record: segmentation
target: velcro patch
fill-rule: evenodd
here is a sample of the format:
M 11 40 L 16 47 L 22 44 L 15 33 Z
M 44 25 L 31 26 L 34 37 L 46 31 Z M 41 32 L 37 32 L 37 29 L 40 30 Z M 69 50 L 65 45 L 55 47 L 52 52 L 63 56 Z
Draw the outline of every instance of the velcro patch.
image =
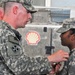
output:
M 10 56 L 16 56 L 14 55 L 19 56 L 22 54 L 22 48 L 19 43 L 19 40 L 15 37 L 10 35 L 9 37 L 8 35 L 8 40 L 7 47 L 8 45 L 7 54 Z

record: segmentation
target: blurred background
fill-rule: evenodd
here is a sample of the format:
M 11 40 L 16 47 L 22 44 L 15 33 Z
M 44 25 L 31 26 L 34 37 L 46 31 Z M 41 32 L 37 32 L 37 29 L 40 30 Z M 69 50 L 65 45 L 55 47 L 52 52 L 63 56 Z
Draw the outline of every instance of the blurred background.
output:
M 73 0 L 67 1 L 69 0 L 56 0 L 58 1 L 54 0 L 31 0 L 32 5 L 36 8 L 37 12 L 33 14 L 32 15 L 33 19 L 27 24 L 25 28 L 18 29 L 18 30 L 22 35 L 23 40 L 22 42 L 25 54 L 27 54 L 27 55 L 32 57 L 37 56 L 46 56 L 53 53 L 54 52 L 60 49 L 62 49 L 69 52 L 68 48 L 61 45 L 60 34 L 55 31 L 62 26 L 63 19 L 64 20 L 68 18 L 72 18 L 75 17 L 75 1 Z

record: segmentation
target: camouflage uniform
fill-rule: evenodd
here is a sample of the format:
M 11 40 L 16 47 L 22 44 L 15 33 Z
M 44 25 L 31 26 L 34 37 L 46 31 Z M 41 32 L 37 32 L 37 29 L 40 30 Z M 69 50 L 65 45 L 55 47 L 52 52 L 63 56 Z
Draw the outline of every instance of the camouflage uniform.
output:
M 56 75 L 75 75 L 75 48 L 69 51 L 71 52 L 69 53 L 70 57 L 69 56 L 68 62 L 67 60 L 64 64 L 64 66 L 61 72 L 60 72 Z M 59 33 L 63 33 L 67 31 L 72 28 L 75 28 L 75 18 L 69 18 L 71 19 L 67 19 L 63 21 L 63 26 L 56 31 Z
M 9 27 L 11 26 L 3 21 L 0 21 L 0 75 L 33 75 L 46 74 L 51 71 L 51 67 L 50 63 L 47 58 L 39 57 L 34 57 L 36 58 L 27 57 L 25 54 L 24 56 L 23 50 L 21 46 L 21 36 L 18 31 L 15 30 L 11 27 Z M 4 62 L 4 63 L 3 65 L 2 58 Z M 9 68 L 6 68 L 7 67 Z M 13 72 L 10 72 L 11 71 Z
M 71 50 L 69 59 L 67 60 L 69 61 L 66 61 L 62 70 L 62 71 L 57 74 L 58 75 L 75 75 L 75 49 Z

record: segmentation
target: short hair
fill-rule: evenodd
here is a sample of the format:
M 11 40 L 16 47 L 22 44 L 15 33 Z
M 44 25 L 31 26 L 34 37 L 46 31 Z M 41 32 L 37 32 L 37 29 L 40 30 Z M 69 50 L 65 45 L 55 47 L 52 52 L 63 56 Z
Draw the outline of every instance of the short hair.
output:
M 18 4 L 18 5 L 21 9 L 21 4 L 18 3 L 17 2 L 7 2 L 5 3 L 4 4 L 4 11 L 5 13 L 9 12 L 10 8 L 16 3 Z

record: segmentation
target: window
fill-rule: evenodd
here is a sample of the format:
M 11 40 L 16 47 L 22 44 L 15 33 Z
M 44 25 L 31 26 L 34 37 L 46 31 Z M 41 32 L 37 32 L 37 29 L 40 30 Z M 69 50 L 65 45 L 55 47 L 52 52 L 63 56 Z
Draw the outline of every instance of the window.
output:
M 50 12 L 51 17 L 51 21 L 56 22 L 63 22 L 64 19 L 70 18 L 70 10 L 68 9 L 64 9 L 54 8 L 52 9 L 51 10 L 51 14 Z

